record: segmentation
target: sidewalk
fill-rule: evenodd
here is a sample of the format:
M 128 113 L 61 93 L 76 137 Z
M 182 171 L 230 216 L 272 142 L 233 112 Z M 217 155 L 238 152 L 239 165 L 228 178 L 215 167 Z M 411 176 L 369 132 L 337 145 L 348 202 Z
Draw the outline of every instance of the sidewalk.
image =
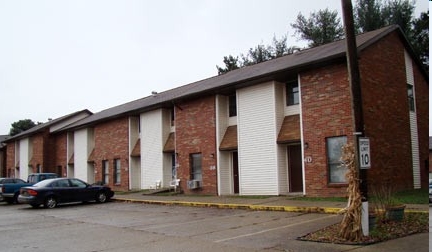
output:
M 336 214 L 346 206 L 346 202 L 318 201 L 297 200 L 291 197 L 286 196 L 256 197 L 228 196 L 209 196 L 187 195 L 182 194 L 170 196 L 151 195 L 143 194 L 143 191 L 134 193 L 115 195 L 113 200 L 118 201 L 133 202 L 149 204 L 172 205 L 199 207 L 213 207 L 218 208 L 243 209 L 265 211 L 307 212 L 323 213 L 332 214 Z M 408 212 L 429 212 L 429 205 L 423 204 L 419 205 L 411 204 L 407 204 L 405 211 Z

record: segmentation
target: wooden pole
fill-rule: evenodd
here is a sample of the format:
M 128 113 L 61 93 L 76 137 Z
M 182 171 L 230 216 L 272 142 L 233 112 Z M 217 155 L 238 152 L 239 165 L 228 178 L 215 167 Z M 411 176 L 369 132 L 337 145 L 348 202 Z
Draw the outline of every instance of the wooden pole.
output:
M 351 0 L 342 0 L 342 4 L 343 18 L 345 30 L 347 51 L 347 61 L 350 85 L 353 120 L 354 130 L 354 142 L 355 162 L 355 166 L 359 173 L 360 191 L 362 199 L 363 211 L 365 214 L 365 218 L 362 218 L 362 223 L 364 219 L 367 226 L 368 226 L 368 205 L 367 174 L 365 169 L 360 169 L 359 150 L 358 138 L 364 136 L 364 123 L 362 105 L 361 78 L 358 63 L 357 47 L 356 43 L 352 4 Z M 368 235 L 368 227 L 363 230 L 364 235 Z

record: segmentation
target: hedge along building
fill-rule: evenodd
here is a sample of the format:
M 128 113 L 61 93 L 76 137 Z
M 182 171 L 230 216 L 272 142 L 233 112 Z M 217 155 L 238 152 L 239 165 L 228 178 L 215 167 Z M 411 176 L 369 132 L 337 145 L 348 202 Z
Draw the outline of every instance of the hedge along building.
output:
M 168 187 L 173 179 L 178 178 L 184 193 L 260 195 L 276 195 L 296 192 L 314 196 L 335 196 L 346 195 L 345 168 L 340 167 L 339 159 L 342 145 L 353 141 L 353 122 L 350 93 L 345 53 L 345 41 L 342 40 L 306 50 L 159 93 L 96 113 L 64 129 L 70 137 L 68 153 L 74 153 L 73 171 L 75 176 L 95 173 L 95 179 L 123 189 L 147 189 L 157 186 Z M 400 188 L 416 188 L 427 185 L 428 125 L 428 88 L 427 75 L 422 68 L 402 32 L 397 26 L 391 26 L 357 36 L 366 136 L 370 138 L 372 168 L 368 171 L 369 183 L 390 179 Z
M 59 133 L 59 130 L 64 127 L 91 115 L 91 112 L 87 110 L 82 110 L 61 117 L 35 126 L 30 129 L 8 138 L 2 142 L 6 144 L 6 168 L 4 176 L 20 178 L 26 180 L 29 174 L 39 172 L 49 172 L 56 173 L 60 176 L 67 176 L 66 168 L 67 164 L 66 151 L 67 137 L 65 133 Z

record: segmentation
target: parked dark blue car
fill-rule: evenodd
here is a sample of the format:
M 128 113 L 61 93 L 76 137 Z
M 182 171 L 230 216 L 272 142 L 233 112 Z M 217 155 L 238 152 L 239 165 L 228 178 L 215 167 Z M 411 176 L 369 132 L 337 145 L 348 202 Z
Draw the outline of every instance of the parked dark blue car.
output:
M 101 185 L 91 185 L 79 179 L 73 178 L 57 178 L 53 179 L 47 179 L 30 186 L 21 188 L 18 198 L 18 202 L 29 204 L 33 207 L 36 208 L 43 204 L 45 208 L 55 208 L 58 204 L 76 202 L 82 202 L 95 201 L 99 203 L 103 203 L 108 201 L 114 196 L 114 192 L 109 187 Z

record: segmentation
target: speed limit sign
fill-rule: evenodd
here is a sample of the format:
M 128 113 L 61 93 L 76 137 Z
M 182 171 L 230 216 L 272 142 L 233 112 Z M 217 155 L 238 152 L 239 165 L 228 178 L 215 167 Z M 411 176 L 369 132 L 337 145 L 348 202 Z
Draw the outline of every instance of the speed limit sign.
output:
M 371 167 L 370 154 L 370 142 L 369 138 L 361 137 L 358 142 L 359 142 L 359 153 L 360 165 L 360 169 L 368 169 Z

